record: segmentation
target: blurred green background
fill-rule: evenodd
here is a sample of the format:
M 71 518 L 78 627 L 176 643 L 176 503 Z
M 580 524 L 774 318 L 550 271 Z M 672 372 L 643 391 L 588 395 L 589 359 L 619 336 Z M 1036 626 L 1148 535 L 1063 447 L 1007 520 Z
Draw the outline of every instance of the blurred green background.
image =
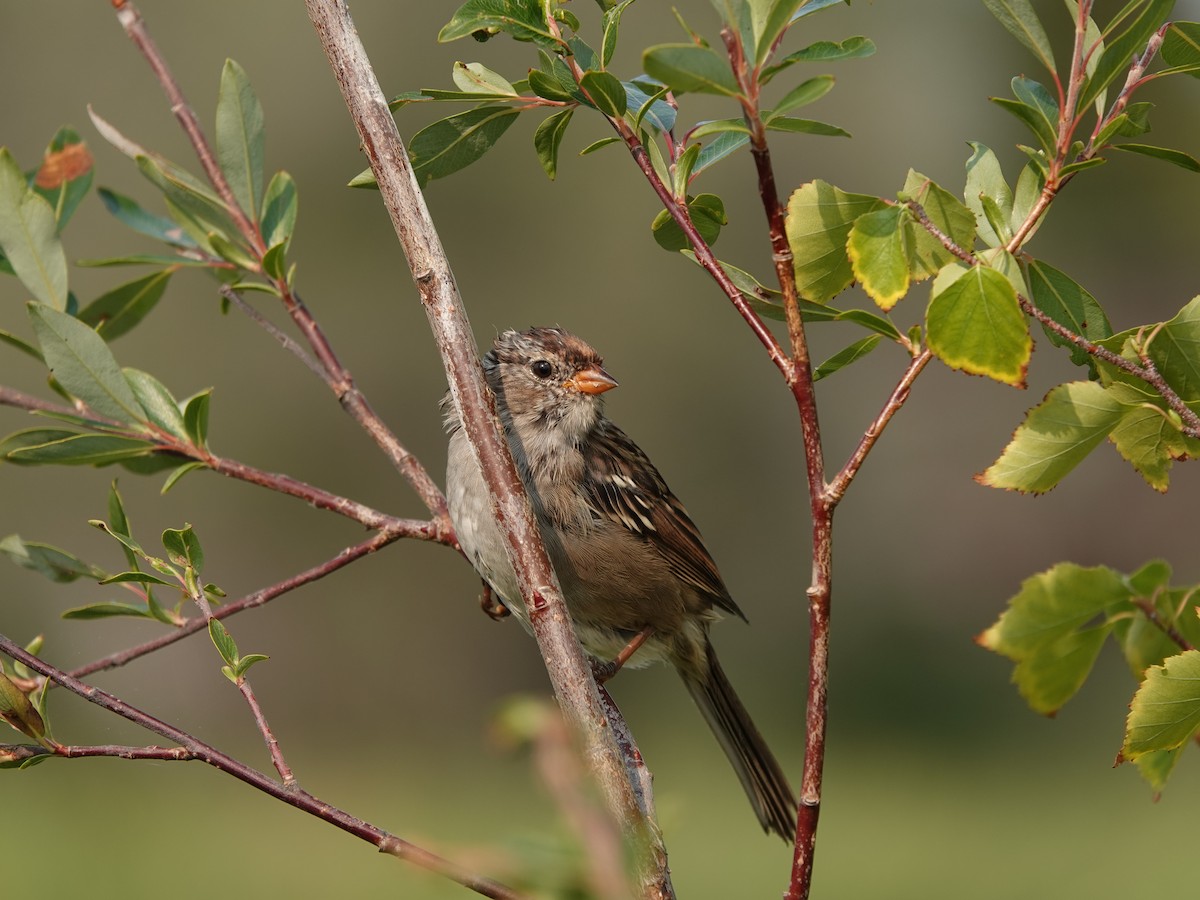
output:
M 1196 759 L 1186 756 L 1160 804 L 1130 768 L 1111 769 L 1133 681 L 1107 650 L 1093 680 L 1053 723 L 1027 712 L 1008 683 L 1009 665 L 972 645 L 1026 576 L 1061 560 L 1131 569 L 1158 555 L 1172 561 L 1178 584 L 1200 581 L 1195 525 L 1196 467 L 1178 466 L 1170 495 L 1156 495 L 1107 447 L 1051 494 L 1036 500 L 982 488 L 970 479 L 994 459 L 1029 406 L 1076 370 L 1041 335 L 1025 392 L 931 366 L 866 466 L 837 519 L 830 743 L 815 887 L 817 897 L 1118 897 L 1191 888 Z M 714 634 L 727 671 L 796 782 L 799 778 L 805 665 L 806 507 L 797 420 L 776 373 L 721 296 L 691 263 L 662 252 L 647 235 L 656 201 L 619 148 L 576 158 L 604 129 L 580 114 L 566 137 L 557 183 L 546 180 L 531 149 L 534 120 L 519 122 L 483 161 L 426 192 L 482 345 L 502 328 L 559 323 L 594 343 L 621 384 L 608 409 L 653 457 L 700 526 L 751 626 L 724 624 Z M 522 859 L 542 859 L 562 826 L 525 758 L 500 749 L 490 734 L 497 706 L 514 693 L 549 691 L 534 645 L 516 624 L 491 622 L 477 610 L 478 579 L 452 552 L 410 542 L 229 622 L 242 650 L 271 654 L 252 679 L 293 767 L 311 792 L 401 836 L 505 878 Z M 269 169 L 286 168 L 299 182 L 302 209 L 293 250 L 300 290 L 371 401 L 440 482 L 445 458 L 437 403 L 446 386 L 412 283 L 376 194 L 343 187 L 366 163 L 301 3 L 142 2 L 150 28 L 204 122 L 211 122 L 220 67 L 228 55 L 247 68 L 267 112 Z M 8 894 L 207 897 L 230 891 L 282 897 L 467 895 L 199 765 L 88 760 L 0 774 L 0 881 Z M 910 165 L 959 193 L 969 139 L 992 145 L 1015 177 L 1025 136 L 1012 118 L 985 101 L 1038 64 L 976 2 L 862 0 L 806 21 L 788 46 L 865 33 L 880 46 L 874 58 L 796 73 L 836 73 L 837 90 L 806 113 L 848 128 L 853 141 L 782 136 L 773 144 L 782 191 L 818 176 L 847 190 L 893 195 Z M 120 362 L 156 373 L 179 397 L 214 386 L 211 440 L 215 452 L 303 479 L 399 515 L 420 515 L 420 505 L 313 376 L 240 315 L 221 316 L 211 279 L 183 272 L 154 316 L 114 346 Z M 236 597 L 317 563 L 364 536 L 352 523 L 254 488 L 197 473 L 160 498 L 160 481 L 111 470 L 57 470 L 0 468 L 0 533 L 48 541 L 114 568 L 121 555 L 85 522 L 104 513 L 108 481 L 117 475 L 141 540 L 190 521 L 206 545 L 209 577 Z M 0 140 L 29 168 L 59 125 L 71 123 L 92 143 L 100 184 L 160 209 L 155 193 L 90 127 L 87 103 L 141 144 L 194 165 L 159 90 L 105 2 L 6 4 L 0 14 Z M 1071 185 L 1030 248 L 1095 292 L 1118 329 L 1168 317 L 1195 294 L 1197 177 L 1147 159 L 1124 155 Z M 651 767 L 680 897 L 776 896 L 785 885 L 789 851 L 759 832 L 732 773 L 671 672 L 659 669 L 624 675 L 613 686 Z M 97 684 L 264 769 L 270 766 L 247 713 L 203 636 L 95 679 Z M 438 46 L 434 37 L 457 4 L 360 2 L 352 8 L 386 92 L 449 86 L 453 60 L 479 61 L 516 79 L 529 67 L 530 47 L 505 40 Z M 156 627 L 135 621 L 61 622 L 59 612 L 115 593 L 87 584 L 57 586 L 9 565 L 0 566 L 0 630 L 20 641 L 44 631 L 47 657 L 66 668 L 153 636 Z M 884 349 L 820 386 L 827 456 L 838 466 L 901 372 L 901 354 Z M 770 259 L 748 159 L 732 158 L 706 177 L 730 211 L 718 254 L 766 279 Z M 1200 152 L 1200 84 L 1179 78 L 1144 92 L 1159 105 L 1152 142 Z M 50 706 L 61 741 L 151 743 L 150 737 L 79 700 L 56 694 Z M 66 233 L 70 259 L 154 249 L 111 221 L 93 195 Z M 680 38 L 667 4 L 645 0 L 628 11 L 617 71 L 635 73 L 641 46 Z M 0 357 L 0 382 L 49 397 L 42 371 L 14 352 Z M 72 268 L 72 288 L 83 302 L 140 272 Z M 0 327 L 28 336 L 20 288 L 0 281 Z M 813 329 L 819 360 L 859 336 L 846 325 Z M 691 26 L 715 36 L 712 6 L 696 0 L 679 4 Z M 736 114 L 712 99 L 687 100 L 689 120 Z M 400 112 L 405 137 L 446 109 Z M 895 315 L 905 325 L 921 320 L 921 289 Z M 16 410 L 0 409 L 5 432 L 35 424 Z M 1036 2 L 1065 38 L 1063 6 Z M 1178 3 L 1177 18 L 1200 18 L 1198 2 Z

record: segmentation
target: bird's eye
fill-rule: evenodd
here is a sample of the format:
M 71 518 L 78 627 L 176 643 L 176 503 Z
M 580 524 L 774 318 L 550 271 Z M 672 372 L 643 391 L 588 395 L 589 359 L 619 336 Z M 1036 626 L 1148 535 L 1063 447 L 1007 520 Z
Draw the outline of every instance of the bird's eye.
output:
M 533 362 L 530 367 L 533 374 L 537 377 L 543 379 L 547 378 L 552 374 L 553 368 L 550 362 L 544 359 L 540 359 Z

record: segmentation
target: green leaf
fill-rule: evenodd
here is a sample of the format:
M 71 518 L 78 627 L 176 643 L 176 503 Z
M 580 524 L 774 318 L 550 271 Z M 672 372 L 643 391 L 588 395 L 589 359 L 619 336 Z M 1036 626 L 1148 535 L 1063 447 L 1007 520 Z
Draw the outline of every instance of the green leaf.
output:
M 241 657 L 233 668 L 234 675 L 238 678 L 244 677 L 247 671 L 254 665 L 258 663 L 269 659 L 269 656 L 263 654 L 253 653 Z
M 701 145 L 697 143 L 690 146 L 678 157 L 673 175 L 672 189 L 674 196 L 686 196 L 688 186 L 690 182 L 692 170 L 700 153 Z
M 199 246 L 179 225 L 172 220 L 149 213 L 133 200 L 112 190 L 101 187 L 97 192 L 106 209 L 119 221 L 138 233 L 177 247 L 195 250 Z
M 263 167 L 264 141 L 263 110 L 244 69 L 234 60 L 226 59 L 221 75 L 216 114 L 216 148 L 217 160 L 240 206 L 251 219 L 257 220 L 261 211 L 264 181 Z
M 1175 0 L 1145 0 L 1147 2 L 1127 5 L 1124 12 L 1136 12 L 1127 28 L 1118 36 L 1107 41 L 1104 51 L 1094 69 L 1080 93 L 1079 109 L 1084 109 L 1090 104 L 1122 73 L 1128 70 L 1135 55 L 1140 55 L 1152 34 L 1167 20 Z
M 607 72 L 601 71 L 585 71 L 581 77 L 580 85 L 590 98 L 590 103 L 602 113 L 613 118 L 619 118 L 625 114 L 627 107 L 627 99 L 624 87 L 619 79 Z
M 44 364 L 44 358 L 39 350 L 6 330 L 0 329 L 0 343 L 5 343 L 17 350 Z
M 703 171 L 717 162 L 735 152 L 749 142 L 749 135 L 742 133 L 727 132 L 719 135 L 702 149 L 692 173 L 693 178 Z
M 1007 231 L 1010 235 L 1022 227 L 1037 205 L 1045 185 L 1045 174 L 1039 165 L 1031 160 L 1022 169 L 1017 181 L 1016 189 L 1014 193 Z M 1040 220 L 1027 232 L 1028 238 L 1035 234 Z M 1000 243 L 1007 244 L 1007 240 Z
M 79 312 L 77 319 L 95 330 L 107 342 L 123 335 L 139 324 L 160 301 L 174 273 L 174 269 L 164 269 L 114 288 L 102 295 Z
M 640 128 L 643 120 L 664 135 L 673 129 L 677 118 L 676 110 L 662 98 L 670 91 L 667 86 L 641 81 L 626 81 L 621 83 L 626 93 L 628 109 L 635 110 L 635 127 Z
M 556 177 L 559 148 L 567 126 L 574 112 L 574 108 L 568 108 L 546 118 L 537 128 L 534 135 L 534 143 L 539 161 L 548 177 L 552 180 Z
M 42 163 L 33 180 L 32 189 L 49 203 L 54 212 L 58 232 L 61 233 L 91 186 L 94 172 L 93 158 L 85 143 L 74 130 L 63 126 L 53 137 L 44 154 Z
M 433 123 L 414 135 L 408 147 L 414 172 L 420 185 L 425 186 L 429 181 L 449 175 L 471 164 L 483 156 L 515 121 L 520 111 L 494 105 L 485 105 Z
M 13 463 L 35 465 L 53 464 L 62 465 L 106 465 L 134 457 L 143 456 L 156 451 L 156 445 L 147 441 L 107 434 L 76 434 L 69 437 L 37 445 L 23 447 L 9 452 L 8 459 Z
M 948 366 L 973 374 L 983 375 L 1012 386 L 1023 386 L 1033 344 L 1024 317 L 1018 304 L 1013 286 L 1004 274 L 981 264 L 964 272 L 952 281 L 942 275 L 934 282 L 932 298 L 926 313 L 926 330 L 929 349 Z M 961 268 L 956 264 L 946 269 L 956 270 Z
M 1041 404 L 1031 410 L 997 461 L 975 479 L 987 486 L 1040 494 L 1050 490 L 1104 440 L 1119 421 L 1124 411 L 1120 403 L 1099 384 L 1087 381 L 1062 384 L 1052 389 Z
M 760 77 L 760 83 L 765 85 L 780 72 L 799 62 L 830 62 L 872 56 L 876 50 L 875 44 L 868 38 L 856 35 L 841 42 L 819 41 L 785 57 L 776 64 L 764 67 Z
M 849 233 L 846 248 L 856 278 L 864 290 L 883 311 L 888 311 L 907 293 L 909 285 L 908 257 L 903 223 L 904 209 L 897 204 L 859 216 L 855 221 Z
M 746 49 L 754 54 L 754 62 L 760 66 L 770 55 L 772 50 L 797 15 L 797 10 L 806 4 L 807 0 L 770 0 L 769 3 L 751 4 L 754 22 L 754 35 L 755 43 L 749 45 Z
M 296 185 L 292 177 L 286 171 L 280 171 L 273 176 L 266 189 L 260 226 L 264 242 L 268 248 L 289 244 L 292 236 L 298 213 L 298 197 Z
M 590 144 L 579 152 L 579 156 L 584 156 L 595 152 L 604 147 L 621 141 L 620 137 L 606 137 Z
M 807 80 L 788 92 L 770 112 L 763 115 L 768 122 L 773 118 L 812 103 L 821 98 L 831 90 L 834 84 L 833 76 L 821 75 Z
M 1200 729 L 1200 651 L 1192 649 L 1168 659 L 1160 666 L 1151 667 L 1133 699 L 1127 721 L 1125 739 L 1121 754 L 1123 760 L 1134 760 L 1148 752 L 1173 750 L 1188 743 Z
M 1178 314 L 1159 328 L 1145 327 L 1146 332 L 1158 331 L 1147 349 L 1160 374 L 1185 402 L 1200 402 L 1200 296 L 1184 306 Z M 1114 352 L 1132 354 L 1132 346 L 1138 339 L 1138 333 L 1144 329 L 1138 327 L 1121 332 L 1103 341 L 1103 345 Z M 1102 363 L 1100 369 L 1107 377 L 1128 381 L 1131 377 Z
M 174 587 L 172 583 L 145 572 L 139 571 L 128 571 L 111 576 L 98 583 L 102 585 L 129 583 L 169 586 Z
M 191 526 L 187 525 L 182 529 L 168 529 L 163 532 L 162 543 L 170 561 L 176 565 L 190 567 L 198 573 L 203 569 L 204 555 L 199 540 Z
M 1112 626 L 1104 618 L 1111 608 L 1123 609 L 1128 603 L 1129 591 L 1120 575 L 1105 567 L 1084 568 L 1070 563 L 1060 563 L 1049 570 L 1026 579 L 1000 619 L 976 639 L 981 645 L 1016 662 L 1013 678 L 1021 695 L 1035 712 L 1052 715 L 1078 691 L 1090 672 L 1104 639 Z
M 515 97 L 517 93 L 512 84 L 500 75 L 479 63 L 465 63 L 457 60 L 453 65 L 452 76 L 453 81 L 463 92 L 476 94 Z
M 1064 273 L 1041 261 L 1031 260 L 1027 268 L 1033 303 L 1057 323 L 1094 342 L 1107 338 L 1112 334 L 1111 326 L 1103 310 L 1093 296 Z M 1045 332 L 1054 346 L 1069 347 L 1072 363 L 1095 369 L 1094 358 L 1084 350 L 1046 328 Z
M 165 494 L 174 487 L 176 483 L 189 473 L 198 469 L 202 469 L 207 468 L 206 464 L 198 461 L 192 461 L 183 464 L 174 470 L 165 481 L 160 491 L 161 494 Z
M 31 302 L 28 307 L 34 331 L 49 369 L 59 384 L 73 396 L 83 401 L 97 414 L 119 422 L 145 422 L 145 415 L 103 339 L 84 323 L 73 317 L 43 304 Z
M 236 667 L 239 659 L 238 649 L 234 640 L 222 622 L 216 619 L 209 619 L 209 632 L 213 643 L 224 661 L 231 667 Z
M 185 422 L 178 403 L 165 386 L 150 374 L 127 367 L 123 372 L 140 404 L 145 411 L 149 422 L 167 433 L 184 441 L 189 440 Z
M 1055 143 L 1057 138 L 1055 131 L 1047 125 L 1046 111 L 1042 106 L 1029 104 L 1020 100 L 992 97 L 990 101 L 1011 113 L 1026 124 L 1046 152 L 1050 154 L 1054 152 Z
M 789 243 L 793 252 L 798 294 L 804 299 L 820 303 L 826 302 L 848 287 L 855 277 L 846 248 L 848 236 L 858 216 L 884 208 L 886 204 L 879 197 L 847 193 L 823 181 L 817 180 L 798 187 L 789 200 L 786 227 Z
M 23 541 L 19 535 L 13 534 L 0 539 L 0 552 L 6 555 L 14 563 L 24 568 L 34 571 L 56 583 L 68 583 L 82 577 L 99 580 L 108 574 L 100 569 L 59 548 L 44 543 Z
M 29 188 L 24 175 L 7 149 L 0 147 L 0 249 L 15 275 L 36 299 L 57 310 L 64 310 L 67 304 L 68 278 L 65 254 L 58 236 L 54 211 L 47 200 Z
M 451 19 L 440 31 L 437 39 L 441 44 L 469 36 L 478 36 L 482 32 L 488 36 L 498 32 L 506 33 L 520 41 L 533 41 L 546 46 L 557 46 L 560 42 L 547 28 L 539 0 L 469 0 L 456 11 Z
M 667 85 L 677 94 L 692 92 L 717 94 L 733 97 L 739 96 L 739 89 L 727 60 L 710 48 L 689 43 L 655 45 L 643 53 L 643 69 L 650 77 Z
M 742 117 L 717 120 L 708 120 L 699 122 L 686 133 L 686 141 L 698 140 L 715 134 L 734 133 L 749 135 L 749 128 Z
M 1188 456 L 1183 436 L 1177 423 L 1173 421 L 1161 397 L 1120 382 L 1107 386 L 1108 394 L 1123 404 L 1123 414 L 1109 435 L 1119 454 L 1131 464 L 1152 488 L 1164 493 L 1168 487 L 1170 470 L 1174 461 Z
M 1158 159 L 1192 172 L 1200 172 L 1200 160 L 1182 151 L 1135 143 L 1121 143 L 1112 145 L 1112 149 L 1135 153 Z
M 813 382 L 818 381 L 851 364 L 871 352 L 883 338 L 880 334 L 873 334 L 860 339 L 832 356 L 813 370 Z
M 604 10 L 603 19 L 603 34 L 601 56 L 601 65 L 607 67 L 611 60 L 617 44 L 621 17 L 625 10 L 634 0 L 623 0 Z
M 973 152 L 966 164 L 967 176 L 964 198 L 967 206 L 975 215 L 978 234 L 985 243 L 992 247 L 1001 246 L 1003 242 L 988 220 L 981 198 L 986 195 L 996 204 L 1006 218 L 1011 218 L 1013 207 L 1013 197 L 994 152 L 984 145 L 976 142 L 968 142 Z
M 76 620 L 89 620 L 124 616 L 146 618 L 153 618 L 147 607 L 135 604 L 108 602 L 102 602 L 69 609 L 60 614 L 63 619 Z
M 109 267 L 131 265 L 177 266 L 200 267 L 211 267 L 211 260 L 207 258 L 200 259 L 193 257 L 164 255 L 160 254 L 131 254 L 126 256 L 97 259 L 81 259 L 76 261 L 76 265 L 83 267 Z
M 1193 77 L 1200 77 L 1200 60 L 1200 23 L 1192 22 L 1173 22 L 1166 30 L 1160 52 L 1163 60 L 1172 67 L 1191 67 Z
M 1029 0 L 984 0 L 984 5 L 1017 40 L 1028 48 L 1051 73 L 1055 73 L 1057 69 L 1048 37 Z
M 775 116 L 765 123 L 768 130 L 792 133 L 801 133 L 822 136 L 834 136 L 851 137 L 850 133 L 837 126 L 815 120 L 782 116 Z
M 136 162 L 140 172 L 163 193 L 165 204 L 171 216 L 201 249 L 215 256 L 212 246 L 212 235 L 219 235 L 230 241 L 230 236 L 236 232 L 224 203 L 206 187 L 198 184 L 192 176 L 170 168 L 164 168 L 162 161 L 148 156 L 138 156 Z
M 723 202 L 718 196 L 711 194 L 701 194 L 688 200 L 687 207 L 692 222 L 700 236 L 710 246 L 717 241 L 722 227 L 727 223 Z M 664 209 L 657 215 L 652 224 L 652 233 L 656 242 L 666 250 L 674 252 L 691 248 L 691 243 L 680 227 L 671 216 L 669 211 Z
M 4 437 L 0 442 L 0 459 L 6 459 L 11 462 L 10 454 L 17 450 L 40 445 L 76 436 L 78 432 L 59 429 L 36 428 L 17 431 Z
M 194 445 L 201 448 L 206 447 L 209 411 L 211 396 L 211 388 L 193 396 L 184 402 L 184 419 L 188 435 Z
M 976 222 L 974 214 L 953 196 L 926 176 L 910 169 L 906 178 L 903 194 L 920 204 L 931 222 L 957 245 L 968 252 L 973 249 L 976 235 Z M 910 276 L 915 280 L 922 280 L 935 274 L 956 258 L 944 245 L 919 222 L 906 216 L 904 223 Z
M 0 718 L 24 735 L 41 742 L 46 734 L 45 722 L 24 693 L 4 674 L 0 671 Z

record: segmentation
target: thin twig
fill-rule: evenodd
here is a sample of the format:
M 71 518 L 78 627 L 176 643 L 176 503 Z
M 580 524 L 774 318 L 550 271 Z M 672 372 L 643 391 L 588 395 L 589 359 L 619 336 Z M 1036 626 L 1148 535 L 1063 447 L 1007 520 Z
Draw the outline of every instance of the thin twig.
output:
M 273 763 L 285 788 L 293 789 L 296 785 L 295 776 L 287 763 L 277 740 L 246 677 L 241 677 L 237 680 L 236 685 L 246 701 L 254 717 L 257 726 L 264 739 Z
M 67 758 L 111 757 L 132 760 L 146 759 L 160 761 L 194 761 L 201 758 L 185 747 L 163 747 L 157 746 L 137 747 L 118 745 L 57 745 L 53 755 L 46 748 L 39 745 L 16 745 L 0 744 L 0 760 L 12 762 L 38 757 L 51 755 Z
M 1132 603 L 1139 608 L 1150 622 L 1184 651 L 1196 649 L 1176 627 L 1163 617 L 1150 598 L 1142 597 L 1136 597 L 1132 599 Z
M 230 285 L 222 285 L 218 292 L 255 323 L 261 327 L 274 338 L 289 352 L 298 358 L 317 377 L 324 380 L 326 373 L 313 357 L 306 352 L 302 346 L 289 335 L 285 333 L 242 297 L 240 293 Z
M 244 782 L 269 795 L 368 842 L 385 852 L 447 877 L 485 896 L 505 900 L 519 900 L 523 895 L 504 885 L 471 872 L 456 864 L 408 842 L 320 800 L 303 790 L 289 789 L 265 774 L 249 767 L 180 729 L 162 721 L 108 693 L 75 678 L 25 651 L 7 637 L 0 633 L 0 651 L 71 692 L 150 731 L 178 744 L 196 759 Z M 113 748 L 121 751 L 129 748 Z
M 405 536 L 399 530 L 383 531 L 360 543 L 346 548 L 333 558 L 270 586 L 223 605 L 213 611 L 213 618 L 221 620 L 248 609 L 255 608 L 302 586 L 313 582 Z M 196 616 L 184 620 L 177 628 L 152 640 L 75 668 L 69 673 L 74 677 L 83 677 L 101 671 L 121 667 L 138 658 L 163 648 L 207 627 L 207 622 L 203 616 Z M 433 523 L 421 523 L 430 528 Z

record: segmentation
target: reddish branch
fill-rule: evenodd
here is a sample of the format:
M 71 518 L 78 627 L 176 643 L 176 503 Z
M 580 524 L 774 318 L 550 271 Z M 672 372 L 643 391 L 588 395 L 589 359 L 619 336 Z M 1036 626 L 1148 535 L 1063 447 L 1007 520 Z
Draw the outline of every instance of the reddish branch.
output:
M 71 752 L 58 753 L 64 756 L 85 756 L 108 755 L 127 758 L 184 759 L 198 760 L 238 779 L 271 796 L 337 827 L 376 846 L 380 851 L 404 859 L 449 878 L 487 897 L 515 900 L 522 896 L 511 888 L 470 872 L 455 864 L 372 825 L 322 801 L 305 791 L 286 786 L 229 756 L 189 734 L 91 685 L 84 683 L 25 651 L 0 633 L 0 651 L 32 670 L 85 699 L 179 745 L 186 755 L 180 756 L 172 749 L 109 747 L 76 748 Z

